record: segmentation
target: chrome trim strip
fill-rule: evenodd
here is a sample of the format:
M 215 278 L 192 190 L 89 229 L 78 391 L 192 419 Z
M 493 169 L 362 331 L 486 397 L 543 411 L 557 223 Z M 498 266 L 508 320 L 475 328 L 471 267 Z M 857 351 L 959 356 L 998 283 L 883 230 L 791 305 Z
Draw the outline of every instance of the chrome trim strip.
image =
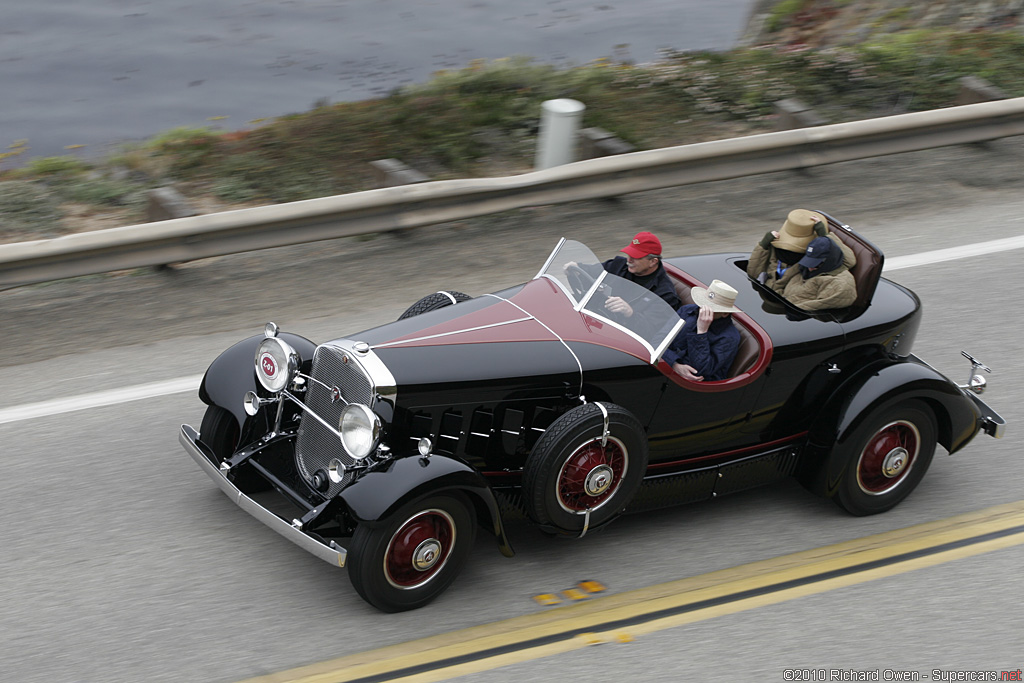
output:
M 532 320 L 534 316 L 529 316 L 490 324 L 456 330 L 415 338 L 401 340 L 374 345 L 373 349 L 382 348 L 387 348 L 393 346 L 449 336 L 469 332 L 498 327 L 511 324 Z
M 555 255 L 566 241 L 566 238 L 563 236 L 549 254 L 549 256 L 533 279 L 539 278 L 547 269 L 550 265 Z
M 514 306 L 525 314 L 530 315 L 539 324 L 554 336 L 557 340 L 561 342 L 566 349 L 573 357 L 577 364 L 579 372 L 579 382 L 578 393 L 582 393 L 583 377 L 583 371 L 582 364 L 578 357 L 564 339 L 553 330 L 541 321 L 533 316 L 527 311 L 515 303 L 509 300 L 492 293 L 483 296 L 490 296 L 509 303 Z
M 317 384 L 325 389 L 332 392 L 335 387 L 319 380 L 315 378 L 310 375 L 305 375 L 300 373 L 299 376 L 304 378 L 309 381 Z M 344 397 L 343 395 L 338 398 L 343 401 L 347 405 L 350 403 Z
M 348 353 L 352 361 L 356 362 L 370 380 L 371 386 L 378 399 L 390 403 L 393 408 L 397 399 L 397 384 L 393 375 L 381 359 L 370 349 L 363 351 L 358 351 L 355 347 L 362 342 L 341 338 L 325 343 L 329 345 Z
M 302 401 L 285 390 L 282 395 L 298 405 L 303 412 L 311 416 L 339 439 L 339 444 L 341 439 L 341 434 L 339 430 L 335 428 Z M 347 400 L 345 404 L 349 405 Z
M 603 418 L 603 430 L 601 440 L 601 444 L 602 448 L 606 447 L 609 434 L 609 414 L 605 406 L 600 402 L 596 402 L 595 404 L 601 411 Z
M 673 327 L 671 332 L 655 351 L 654 355 L 652 357 L 652 364 L 656 364 L 671 343 L 676 337 L 685 325 L 685 320 L 681 318 Z
M 578 312 L 582 310 L 591 299 L 606 277 L 608 273 L 602 268 L 601 274 L 595 278 L 593 283 L 586 293 L 581 298 L 579 302 L 574 306 L 574 310 Z
M 200 467 L 236 505 L 279 534 L 317 557 L 335 566 L 344 567 L 347 557 L 347 550 L 333 541 L 328 545 L 310 536 L 294 526 L 291 522 L 266 509 L 235 487 L 204 454 L 197 443 L 199 435 L 190 425 L 182 425 L 178 440 L 186 451 Z

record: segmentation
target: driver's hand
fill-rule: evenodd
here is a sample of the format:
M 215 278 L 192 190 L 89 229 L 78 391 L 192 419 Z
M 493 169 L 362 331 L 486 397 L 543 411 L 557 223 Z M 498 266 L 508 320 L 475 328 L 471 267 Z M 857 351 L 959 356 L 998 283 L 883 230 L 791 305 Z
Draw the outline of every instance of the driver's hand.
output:
M 574 261 L 570 261 L 563 265 L 563 271 L 567 271 L 570 267 L 578 267 L 578 263 Z
M 613 313 L 624 315 L 626 317 L 631 317 L 633 313 L 632 307 L 625 301 L 621 298 L 616 296 L 609 296 L 605 303 L 605 308 Z
M 684 378 L 693 381 L 702 381 L 704 376 L 697 374 L 696 369 L 689 365 L 676 362 L 673 366 L 673 370 Z
M 709 328 L 714 319 L 714 313 L 708 306 L 702 306 L 699 311 L 696 325 L 696 334 L 705 334 Z

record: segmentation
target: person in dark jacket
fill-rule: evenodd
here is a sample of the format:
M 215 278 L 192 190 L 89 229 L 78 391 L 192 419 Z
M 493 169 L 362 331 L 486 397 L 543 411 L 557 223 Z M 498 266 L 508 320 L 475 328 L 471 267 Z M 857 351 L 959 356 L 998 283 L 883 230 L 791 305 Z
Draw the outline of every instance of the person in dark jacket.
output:
M 819 310 L 841 308 L 849 306 L 855 301 L 857 296 L 855 279 L 845 263 L 843 250 L 829 237 L 819 237 L 810 242 L 804 255 L 795 268 L 788 271 L 778 282 L 782 295 L 795 305 L 805 310 Z
M 687 379 L 695 381 L 712 381 L 726 379 L 740 345 L 740 335 L 731 318 L 731 313 L 737 311 L 734 304 L 738 291 L 721 280 L 714 280 L 707 289 L 695 287 L 690 290 L 694 303 L 681 306 L 677 313 L 686 321 L 684 327 L 662 356 L 672 366 L 673 370 Z
M 669 304 L 674 309 L 678 309 L 682 303 L 676 294 L 672 281 L 661 262 L 662 245 L 659 239 L 650 232 L 640 232 L 621 250 L 625 255 L 615 257 L 604 262 L 602 267 L 609 273 L 631 281 L 655 293 Z M 634 312 L 630 303 L 619 297 L 610 296 L 604 305 L 610 312 L 630 318 Z

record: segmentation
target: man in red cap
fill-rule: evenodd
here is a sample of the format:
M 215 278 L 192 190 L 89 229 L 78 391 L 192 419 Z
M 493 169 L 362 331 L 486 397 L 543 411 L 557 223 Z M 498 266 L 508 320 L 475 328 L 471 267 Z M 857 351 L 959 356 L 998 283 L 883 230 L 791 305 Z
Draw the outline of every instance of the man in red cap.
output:
M 603 268 L 610 273 L 634 282 L 655 293 L 667 302 L 674 309 L 678 309 L 682 304 L 676 293 L 671 280 L 661 262 L 662 246 L 659 239 L 651 232 L 640 232 L 621 250 L 626 256 L 617 256 L 603 263 Z M 629 317 L 634 313 L 629 303 L 618 297 L 609 297 L 605 307 L 610 311 Z

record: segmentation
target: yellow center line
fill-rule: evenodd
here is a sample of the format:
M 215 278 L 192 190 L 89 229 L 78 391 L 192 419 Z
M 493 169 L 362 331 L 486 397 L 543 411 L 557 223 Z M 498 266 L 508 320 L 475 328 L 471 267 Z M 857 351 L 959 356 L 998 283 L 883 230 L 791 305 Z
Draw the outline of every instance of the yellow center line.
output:
M 923 524 L 623 593 L 373 650 L 252 679 L 243 683 L 341 683 L 365 678 L 408 675 L 390 679 L 407 683 L 428 683 L 584 648 L 592 644 L 629 640 L 637 636 L 894 575 L 1024 543 L 1024 530 L 984 540 L 978 537 L 1024 526 L 1024 500 L 930 523 Z M 415 673 L 408 670 L 433 664 L 436 668 Z M 628 620 L 628 626 L 606 626 Z M 945 550 L 943 545 L 964 543 Z M 875 566 L 856 568 L 873 562 Z M 700 606 L 710 600 L 716 604 Z

